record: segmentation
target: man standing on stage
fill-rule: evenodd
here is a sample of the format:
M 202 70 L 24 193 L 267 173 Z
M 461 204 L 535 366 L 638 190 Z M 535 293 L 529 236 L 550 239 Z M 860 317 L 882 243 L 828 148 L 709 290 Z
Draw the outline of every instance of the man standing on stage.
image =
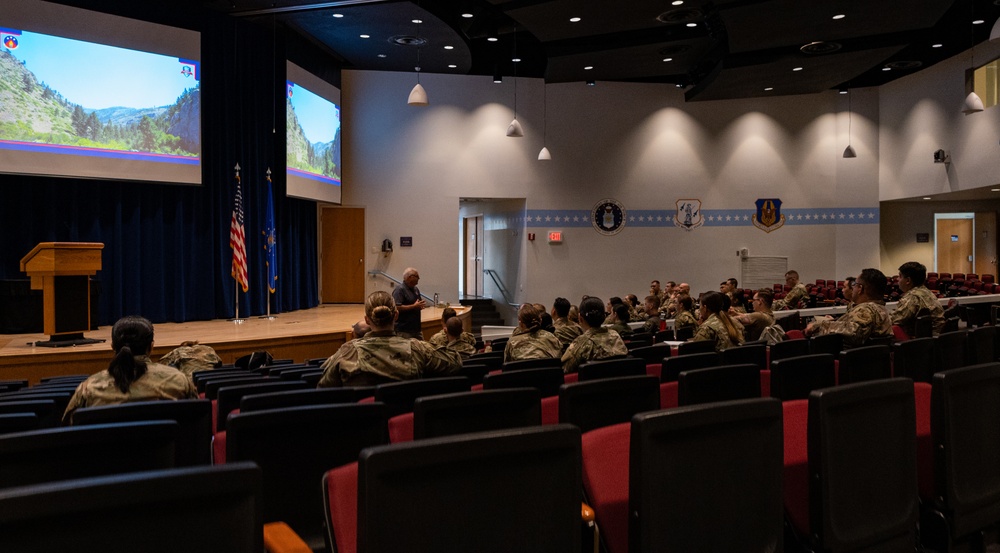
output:
M 418 271 L 411 267 L 405 270 L 403 274 L 403 285 L 395 288 L 391 294 L 398 310 L 398 318 L 395 325 L 396 334 L 406 337 L 422 339 L 420 311 L 426 307 L 426 303 L 421 297 L 417 284 L 420 278 Z

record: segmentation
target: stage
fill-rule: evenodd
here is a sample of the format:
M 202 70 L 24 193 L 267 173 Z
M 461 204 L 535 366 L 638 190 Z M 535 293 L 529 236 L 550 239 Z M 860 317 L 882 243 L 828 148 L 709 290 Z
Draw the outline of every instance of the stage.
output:
M 225 363 L 231 363 L 241 356 L 257 350 L 267 350 L 277 359 L 290 358 L 297 362 L 307 359 L 330 356 L 351 337 L 351 325 L 364 318 L 364 306 L 360 304 L 329 304 L 310 309 L 278 314 L 271 320 L 256 317 L 248 318 L 241 323 L 223 320 L 155 324 L 152 359 L 156 360 L 185 341 L 198 341 L 213 347 Z M 43 377 L 78 374 L 93 374 L 106 368 L 112 356 L 110 341 L 111 326 L 104 326 L 84 334 L 88 338 L 106 340 L 100 343 L 58 348 L 36 347 L 30 344 L 49 338 L 43 334 L 0 335 L 0 380 L 27 379 L 33 384 Z M 442 308 L 428 308 L 421 312 L 424 337 L 428 338 L 439 330 Z M 467 331 L 471 328 L 471 308 L 455 305 Z

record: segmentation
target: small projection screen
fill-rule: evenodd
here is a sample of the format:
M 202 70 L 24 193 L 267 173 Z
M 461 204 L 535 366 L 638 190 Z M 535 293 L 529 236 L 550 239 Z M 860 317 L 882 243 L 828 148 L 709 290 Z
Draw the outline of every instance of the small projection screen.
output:
M 338 204 L 342 203 L 341 128 L 340 89 L 292 63 L 287 61 L 286 136 L 287 196 Z
M 0 9 L 0 173 L 197 184 L 201 183 L 200 33 L 36 0 L 9 0 Z

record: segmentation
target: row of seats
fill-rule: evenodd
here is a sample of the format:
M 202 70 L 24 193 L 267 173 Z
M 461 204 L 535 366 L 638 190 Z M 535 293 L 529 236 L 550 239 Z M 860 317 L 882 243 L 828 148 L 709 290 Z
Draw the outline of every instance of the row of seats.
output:
M 510 550 L 579 551 L 581 487 L 594 511 L 607 552 L 674 550 L 682 551 L 813 550 L 913 551 L 918 539 L 939 548 L 978 539 L 978 531 L 1000 520 L 1000 412 L 995 408 L 1000 387 L 1000 364 L 993 363 L 936 373 L 933 386 L 904 379 L 879 380 L 813 391 L 807 400 L 784 402 L 762 398 L 658 410 L 635 405 L 625 421 L 592 429 L 568 425 L 533 426 L 386 445 L 354 442 L 354 457 L 319 468 L 310 476 L 312 492 L 267 483 L 274 473 L 303 472 L 335 432 L 341 440 L 364 416 L 345 418 L 344 413 L 381 412 L 374 417 L 384 422 L 387 408 L 381 403 L 300 407 L 283 410 L 296 416 L 278 423 L 279 411 L 238 414 L 229 418 L 232 433 L 241 417 L 256 415 L 270 432 L 268 452 L 257 447 L 256 467 L 231 461 L 226 465 L 0 491 L 0 549 L 54 551 L 31 517 L 59 524 L 61 540 L 72 534 L 76 549 L 95 551 L 109 542 L 96 536 L 109 509 L 132 510 L 133 515 L 112 519 L 131 526 L 111 535 L 143 551 L 259 551 L 260 524 L 280 515 L 297 531 L 309 526 L 295 519 L 296 507 L 329 529 L 325 538 L 336 551 L 506 551 Z M 226 543 L 212 542 L 219 534 L 193 517 L 214 518 L 219 509 Z M 173 529 L 171 514 L 189 523 L 184 532 L 138 531 L 150 525 Z M 449 399 L 443 396 L 416 400 L 415 407 Z M 137 500 L 154 504 L 135 517 Z M 788 517 L 791 532 L 785 536 L 782 513 Z M 508 394 L 524 405 L 524 391 Z M 149 538 L 170 545 L 144 547 Z M 8 443 L 2 443 L 0 461 L 8 456 Z M 309 455 L 303 455 L 303 443 L 313 444 Z M 489 391 L 460 395 L 489 397 Z M 245 515 L 240 529 L 235 512 Z M 131 489 L 142 492 L 126 501 Z M 230 454 L 241 450 L 230 441 Z M 284 451 L 280 465 L 270 465 Z M 198 499 L 178 499 L 187 492 Z

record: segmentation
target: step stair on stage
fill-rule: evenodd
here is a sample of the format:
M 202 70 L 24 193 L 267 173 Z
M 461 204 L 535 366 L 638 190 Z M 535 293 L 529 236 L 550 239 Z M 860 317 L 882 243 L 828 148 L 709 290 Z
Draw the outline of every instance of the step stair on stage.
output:
M 480 299 L 462 299 L 460 302 L 462 306 L 472 306 L 472 333 L 479 336 L 483 325 L 494 325 L 501 326 L 505 324 L 502 317 L 496 308 L 492 299 L 484 298 Z

